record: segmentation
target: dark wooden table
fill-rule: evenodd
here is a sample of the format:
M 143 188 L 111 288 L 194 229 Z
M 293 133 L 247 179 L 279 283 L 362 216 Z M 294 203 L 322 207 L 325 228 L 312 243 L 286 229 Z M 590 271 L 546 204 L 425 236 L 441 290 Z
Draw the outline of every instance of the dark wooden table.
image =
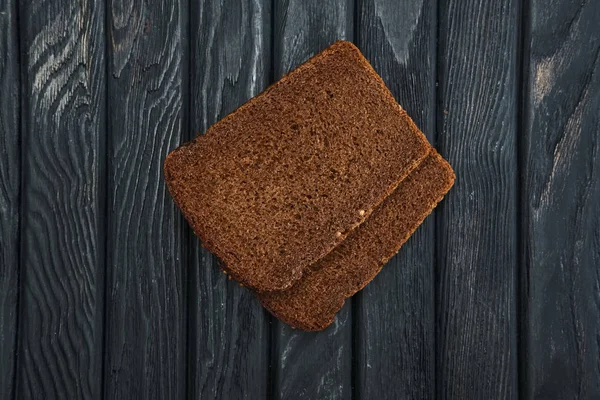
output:
M 237 0 L 97 0 L 0 0 L 0 398 L 71 399 L 263 399 L 600 399 L 600 0 Z M 339 38 L 356 42 L 410 115 L 457 171 L 456 185 L 444 201 L 372 283 L 347 303 L 332 327 L 321 333 L 296 332 L 269 316 L 250 293 L 220 273 L 214 257 L 202 249 L 166 192 L 161 167 L 167 153 L 223 117 L 294 67 Z

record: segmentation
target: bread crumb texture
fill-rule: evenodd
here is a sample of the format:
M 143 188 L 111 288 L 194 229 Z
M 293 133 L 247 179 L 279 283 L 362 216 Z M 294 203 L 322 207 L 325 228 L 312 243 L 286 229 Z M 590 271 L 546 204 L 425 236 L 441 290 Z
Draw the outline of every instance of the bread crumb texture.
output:
M 207 130 L 205 134 L 183 145 L 168 155 L 164 165 L 164 172 L 169 191 L 205 247 L 220 258 L 229 276 L 258 292 L 280 291 L 290 287 L 307 271 L 314 275 L 309 267 L 328 254 L 368 217 L 371 213 L 429 153 L 431 148 L 423 135 L 394 99 L 379 77 L 354 45 L 347 42 L 338 41 Z M 344 282 L 358 282 L 358 272 L 347 267 Z M 367 242 L 355 249 L 355 253 L 373 251 Z M 432 206 L 434 200 L 427 198 L 427 210 Z M 339 289 L 344 297 L 349 291 Z
M 324 329 L 333 322 L 335 315 L 343 306 L 345 299 L 356 293 L 375 277 L 385 263 L 394 255 L 453 185 L 455 176 L 451 166 L 434 150 L 398 187 L 372 214 L 367 221 L 350 234 L 344 241 L 325 257 L 313 265 L 296 284 L 286 290 L 259 294 L 259 298 L 265 307 L 278 318 L 294 327 L 311 331 Z

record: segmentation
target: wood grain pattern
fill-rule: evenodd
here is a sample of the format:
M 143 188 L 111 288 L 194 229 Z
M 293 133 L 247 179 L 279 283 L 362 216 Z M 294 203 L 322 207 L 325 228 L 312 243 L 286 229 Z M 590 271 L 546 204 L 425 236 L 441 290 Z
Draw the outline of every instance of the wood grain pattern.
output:
M 182 40 L 182 9 L 178 1 L 113 1 L 109 5 L 109 117 L 111 133 L 109 151 L 109 202 L 108 259 L 105 373 L 105 397 L 113 399 L 180 399 L 185 396 L 186 312 L 184 284 L 185 261 L 182 257 L 183 235 L 182 220 L 166 190 L 163 177 L 162 164 L 168 152 L 180 144 L 182 136 L 182 68 L 183 49 Z
M 351 301 L 347 300 L 343 308 L 338 314 L 333 325 L 319 333 L 309 333 L 295 330 L 276 320 L 272 343 L 274 351 L 274 360 L 273 394 L 275 398 L 313 399 L 317 398 L 340 399 L 350 398 L 352 394 L 351 380 L 352 376 L 352 334 Z M 337 1 L 307 0 L 284 0 L 275 2 L 273 31 L 274 65 L 275 79 L 277 79 L 332 43 L 340 39 L 353 40 L 353 2 L 349 0 Z
M 438 141 L 443 154 L 454 168 L 457 176 L 455 185 L 441 205 L 437 257 L 438 266 L 437 279 L 437 397 L 441 399 L 468 398 L 504 399 L 517 397 L 516 310 L 516 271 L 517 259 L 516 236 L 517 156 L 516 147 L 518 23 L 518 3 L 514 0 L 485 1 L 481 0 L 441 0 L 438 55 L 440 83 Z
M 600 3 L 593 1 L 578 1 L 562 0 L 548 1 L 532 0 L 530 4 L 530 36 L 526 38 L 529 51 L 525 53 L 526 96 L 525 100 L 523 205 L 523 237 L 529 238 L 523 254 L 524 266 L 522 301 L 524 316 L 523 333 L 525 344 L 521 360 L 524 374 L 522 397 L 528 399 L 600 399 L 600 29 Z
M 273 0 L 109 0 L 0 0 L 0 398 L 152 399 L 257 398 L 306 399 L 453 398 L 600 399 L 600 19 L 600 2 L 592 0 Z M 250 293 L 220 272 L 215 258 L 201 248 L 165 190 L 161 164 L 169 150 L 202 131 L 318 51 L 341 38 L 355 40 L 403 106 L 456 170 L 458 180 L 442 204 L 367 288 L 348 301 L 332 326 L 320 333 L 297 332 L 269 316 Z
M 19 55 L 17 36 L 16 2 L 11 0 L 0 3 L 0 92 L 2 96 L 0 103 L 0 399 L 10 399 L 14 394 L 15 361 L 17 332 L 19 253 L 20 179 L 20 130 Z
M 23 47 L 25 52 L 23 89 L 25 126 L 23 160 L 23 181 L 22 290 L 21 301 L 18 394 L 18 398 L 99 398 L 101 393 L 102 315 L 103 303 L 104 255 L 103 206 L 105 110 L 105 75 L 104 6 L 101 2 L 85 1 L 73 2 L 64 0 L 40 1 L 20 2 Z
M 431 215 L 373 281 L 355 297 L 357 344 L 357 385 L 360 399 L 406 398 L 431 399 L 435 397 L 435 327 L 434 304 L 434 216 Z M 414 1 L 362 0 L 359 8 L 358 45 L 375 69 L 382 77 L 398 101 L 424 132 L 430 141 L 434 143 L 435 123 L 436 22 L 435 18 L 436 2 L 432 0 Z
M 221 398 L 226 399 L 267 398 L 269 370 L 269 332 L 268 315 L 252 293 L 226 277 L 219 268 L 215 257 L 201 247 L 197 238 L 191 234 L 191 248 L 189 324 L 190 397 L 196 399 Z M 208 0 L 192 4 L 191 17 L 191 65 L 190 70 L 191 88 L 190 103 L 191 132 L 202 133 L 211 125 L 263 90 L 267 86 L 270 63 L 270 34 L 271 2 L 266 0 Z

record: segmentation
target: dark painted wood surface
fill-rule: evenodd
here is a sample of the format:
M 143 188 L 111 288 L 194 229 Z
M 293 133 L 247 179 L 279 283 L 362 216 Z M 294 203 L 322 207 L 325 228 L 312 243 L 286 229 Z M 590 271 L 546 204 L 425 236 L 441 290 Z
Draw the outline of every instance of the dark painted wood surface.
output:
M 516 0 L 467 0 L 461 1 L 441 0 L 440 7 L 438 65 L 439 92 L 438 103 L 438 142 L 440 150 L 454 168 L 457 176 L 455 186 L 441 205 L 438 223 L 436 299 L 437 397 L 445 399 L 466 398 L 504 399 L 517 397 L 517 337 L 518 331 L 516 310 L 517 238 L 517 99 L 518 77 L 517 72 L 519 5 Z
M 122 1 L 6 0 L 0 4 L 0 398 L 166 398 L 279 398 L 283 399 L 458 398 L 600 399 L 600 9 L 596 1 L 368 0 L 319 1 L 281 0 Z M 366 289 L 348 301 L 332 326 L 320 334 L 295 331 L 268 315 L 250 293 L 220 272 L 216 258 L 202 249 L 168 196 L 162 177 L 162 162 L 168 152 L 215 122 L 336 39 L 351 39 L 361 48 L 398 100 L 457 171 L 456 186 L 436 211 Z
M 182 67 L 184 63 L 183 18 L 187 13 L 180 2 L 160 1 L 109 2 L 107 19 L 108 59 L 108 182 L 106 326 L 104 372 L 104 396 L 113 399 L 180 399 L 185 395 L 186 353 L 186 311 L 184 278 L 186 273 L 184 258 L 183 221 L 168 195 L 163 178 L 162 164 L 167 154 L 182 142 L 183 100 Z
M 20 173 L 20 118 L 20 109 L 18 32 L 16 10 L 16 1 L 4 1 L 0 6 L 0 91 L 3 99 L 0 103 L 0 398 L 11 398 L 14 392 L 15 363 L 17 335 L 18 292 L 19 257 Z
M 525 340 L 521 359 L 522 367 L 523 397 L 529 399 L 600 399 L 600 28 L 600 3 L 596 1 L 532 1 L 527 19 L 525 83 L 523 134 L 523 185 L 522 206 L 523 218 L 522 237 L 526 239 L 523 249 L 524 268 L 522 277 L 523 333 Z
M 78 2 L 55 0 L 20 2 L 22 69 L 22 165 L 22 217 L 19 333 L 17 388 L 17 398 L 99 398 L 101 393 L 102 373 L 104 249 L 105 111 L 106 100 L 104 5 L 87 0 Z

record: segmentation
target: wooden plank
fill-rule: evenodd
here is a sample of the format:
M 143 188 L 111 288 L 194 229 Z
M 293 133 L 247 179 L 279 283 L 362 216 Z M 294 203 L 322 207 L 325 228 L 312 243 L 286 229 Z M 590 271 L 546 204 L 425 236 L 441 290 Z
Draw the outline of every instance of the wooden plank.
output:
M 551 1 L 532 0 L 528 9 L 530 33 L 526 38 L 525 68 L 526 88 L 524 120 L 524 173 L 522 202 L 524 223 L 522 233 L 527 242 L 523 249 L 524 268 L 522 305 L 525 316 L 522 333 L 524 348 L 521 364 L 524 375 L 522 381 L 523 399 L 600 399 L 600 111 L 600 3 L 596 1 L 555 0 Z
M 0 92 L 3 98 L 0 102 L 0 398 L 11 399 L 14 394 L 15 360 L 16 349 L 19 259 L 20 171 L 20 131 L 19 52 L 17 38 L 16 1 L 5 1 L 0 4 Z
M 222 273 L 215 257 L 202 248 L 197 238 L 192 235 L 191 246 L 189 329 L 189 395 L 195 399 L 221 398 L 226 399 L 267 398 L 269 366 L 269 327 L 267 314 L 253 294 Z M 242 1 L 238 0 L 211 0 L 198 3 L 192 2 L 191 17 L 190 115 L 192 132 L 203 133 L 211 125 L 263 90 L 268 83 L 270 64 L 270 36 L 271 2 L 267 0 Z
M 182 138 L 182 67 L 184 54 L 182 21 L 185 14 L 179 1 L 150 0 L 128 4 L 113 1 L 109 8 L 109 118 L 111 135 L 109 149 L 109 210 L 105 380 L 105 397 L 113 399 L 180 399 L 185 396 L 186 322 L 185 285 L 185 260 L 182 256 L 183 238 L 183 221 L 167 192 L 163 177 L 162 165 L 167 153 L 179 145 Z
M 438 141 L 443 154 L 454 168 L 457 176 L 455 185 L 441 205 L 437 241 L 436 311 L 437 315 L 437 398 L 471 398 L 504 399 L 517 397 L 516 310 L 517 222 L 516 139 L 517 95 L 518 13 L 519 3 L 515 0 L 440 0 L 439 14 L 440 24 L 439 31 L 438 74 L 440 89 L 438 100 Z
M 357 385 L 360 399 L 406 398 L 431 399 L 435 397 L 435 357 L 434 272 L 435 265 L 434 218 L 432 214 L 375 279 L 355 297 L 357 344 Z M 364 0 L 359 3 L 358 45 L 388 86 L 398 101 L 433 143 L 435 134 L 436 26 L 436 0 L 413 1 L 409 0 Z
M 275 398 L 315 399 L 314 398 L 342 399 L 350 398 L 352 393 L 351 381 L 352 373 L 352 335 L 351 302 L 349 299 L 333 324 L 323 332 L 311 333 L 295 330 L 276 320 L 273 337 L 273 367 L 273 394 Z M 349 0 L 340 1 L 304 0 L 283 0 L 275 3 L 273 34 L 275 79 L 277 79 L 338 39 L 353 39 L 353 2 Z
M 23 163 L 22 289 L 19 340 L 18 398 L 101 398 L 102 330 L 104 288 L 104 239 L 105 123 L 105 102 L 106 96 L 104 16 L 104 3 L 84 0 L 76 2 L 61 0 L 30 1 L 20 2 L 21 38 L 24 51 L 23 78 L 23 117 L 25 121 Z

